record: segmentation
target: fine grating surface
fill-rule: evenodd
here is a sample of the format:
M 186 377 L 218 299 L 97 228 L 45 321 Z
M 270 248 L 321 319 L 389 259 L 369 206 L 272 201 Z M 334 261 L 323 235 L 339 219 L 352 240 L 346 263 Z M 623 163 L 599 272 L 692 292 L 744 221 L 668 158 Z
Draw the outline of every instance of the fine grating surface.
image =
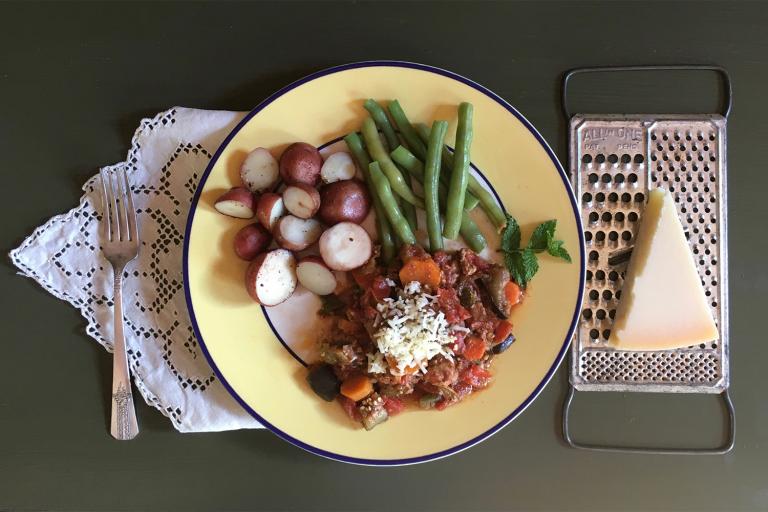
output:
M 571 123 L 571 170 L 575 193 L 581 204 L 587 256 L 586 285 L 580 326 L 572 346 L 571 382 L 579 390 L 691 392 L 720 392 L 728 386 L 727 343 L 727 306 L 725 299 L 724 205 L 720 200 L 725 197 L 725 120 L 719 116 L 701 116 L 686 118 L 674 116 L 575 116 Z M 678 350 L 641 352 L 615 350 L 607 345 L 621 292 L 629 254 L 640 222 L 648 191 L 656 186 L 668 189 L 674 197 L 713 315 L 721 334 L 719 340 Z

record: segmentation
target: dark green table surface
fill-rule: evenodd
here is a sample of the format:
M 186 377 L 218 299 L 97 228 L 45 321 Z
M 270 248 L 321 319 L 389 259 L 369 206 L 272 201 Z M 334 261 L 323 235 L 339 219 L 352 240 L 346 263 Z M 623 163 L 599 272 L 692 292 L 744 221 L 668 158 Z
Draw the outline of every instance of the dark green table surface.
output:
M 75 309 L 53 298 L 31 281 L 17 276 L 7 259 L 0 270 L 0 509 L 125 510 L 341 509 L 700 510 L 768 510 L 768 414 L 764 317 L 767 309 L 766 234 L 768 176 L 765 143 L 768 138 L 765 92 L 768 81 L 768 7 L 758 3 L 436 3 L 290 3 L 0 4 L 0 191 L 0 239 L 4 252 L 14 247 L 40 222 L 75 205 L 81 184 L 101 166 L 122 160 L 139 119 L 171 106 L 248 110 L 281 86 L 312 71 L 345 62 L 370 59 L 404 59 L 448 68 L 486 85 L 514 104 L 533 122 L 565 161 L 565 126 L 557 99 L 559 79 L 564 69 L 587 65 L 646 63 L 716 63 L 727 67 L 733 75 L 735 105 L 728 127 L 732 389 L 738 416 L 736 448 L 725 457 L 639 456 L 588 453 L 567 449 L 559 440 L 558 417 L 565 381 L 563 369 L 522 417 L 483 444 L 442 461 L 398 469 L 354 467 L 312 456 L 262 430 L 182 436 L 156 410 L 139 403 L 141 437 L 130 443 L 115 443 L 106 432 L 111 358 L 84 333 L 84 323 Z M 592 395 L 580 396 L 574 419 L 579 436 L 586 439 L 718 443 L 722 428 L 719 405 L 713 396 Z M 712 110 L 717 87 L 713 79 L 684 76 L 594 81 L 577 88 L 583 109 Z

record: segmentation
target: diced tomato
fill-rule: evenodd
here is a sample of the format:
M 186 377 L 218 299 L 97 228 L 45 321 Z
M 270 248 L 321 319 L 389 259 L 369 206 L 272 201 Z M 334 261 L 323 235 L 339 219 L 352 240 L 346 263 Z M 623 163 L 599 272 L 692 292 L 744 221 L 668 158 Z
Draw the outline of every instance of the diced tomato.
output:
M 385 298 L 389 297 L 391 292 L 391 287 L 387 283 L 385 278 L 381 276 L 377 276 L 372 279 L 370 287 L 371 292 L 373 296 L 377 301 L 381 301 Z
M 501 320 L 498 324 L 495 329 L 494 334 L 494 343 L 500 343 L 507 339 L 508 336 L 512 333 L 513 325 L 509 322 L 505 320 Z
M 341 405 L 344 410 L 351 419 L 358 422 L 361 421 L 361 416 L 357 408 L 356 402 L 340 394 L 337 399 Z
M 389 416 L 393 416 L 399 413 L 405 409 L 405 403 L 401 400 L 397 398 L 391 397 L 384 397 L 384 406 Z
M 504 293 L 505 293 L 505 297 L 509 305 L 513 306 L 521 302 L 522 298 L 521 288 L 513 281 L 509 281 L 505 286 Z
M 465 320 L 471 317 L 471 313 L 461 305 L 455 289 L 451 288 L 440 288 L 438 291 L 438 305 L 440 309 L 444 314 L 448 323 L 451 324 L 461 324 Z
M 454 354 L 462 354 L 465 349 L 465 342 L 464 344 L 465 333 L 461 332 L 455 332 L 454 335 L 456 340 L 452 347 L 451 347 Z
M 471 361 L 478 361 L 485 355 L 486 347 L 484 340 L 477 336 L 472 335 L 467 338 L 465 342 L 465 348 L 462 355 Z
M 371 284 L 375 276 L 366 265 L 351 271 L 351 274 L 356 283 L 362 288 L 368 288 Z
M 466 384 L 472 386 L 473 389 L 480 389 L 486 387 L 492 378 L 492 374 L 488 371 L 477 365 L 471 365 L 460 374 L 459 379 L 460 383 Z

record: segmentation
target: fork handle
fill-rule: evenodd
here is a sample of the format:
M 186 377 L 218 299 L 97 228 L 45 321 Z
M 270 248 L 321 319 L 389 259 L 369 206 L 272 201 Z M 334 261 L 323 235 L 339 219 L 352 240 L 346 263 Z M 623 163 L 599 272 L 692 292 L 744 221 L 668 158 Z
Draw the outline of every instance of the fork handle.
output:
M 119 440 L 131 440 L 139 433 L 135 409 L 133 401 L 123 326 L 122 297 L 122 278 L 123 268 L 114 268 L 114 341 L 111 421 L 110 430 L 112 436 Z

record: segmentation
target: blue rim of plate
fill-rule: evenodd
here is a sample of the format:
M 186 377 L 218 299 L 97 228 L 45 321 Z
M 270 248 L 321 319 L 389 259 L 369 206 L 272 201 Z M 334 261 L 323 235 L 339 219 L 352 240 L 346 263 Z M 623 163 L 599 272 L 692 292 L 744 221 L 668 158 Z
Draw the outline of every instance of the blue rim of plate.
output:
M 580 312 L 585 282 L 585 273 L 581 271 L 575 310 L 566 336 L 556 358 L 544 377 L 529 396 L 511 413 L 485 432 L 454 447 L 427 455 L 402 459 L 370 459 L 351 457 L 335 453 L 309 445 L 279 429 L 270 423 L 247 404 L 230 385 L 216 364 L 205 343 L 196 320 L 189 287 L 189 241 L 194 217 L 203 187 L 223 150 L 247 122 L 267 106 L 286 93 L 308 82 L 324 76 L 353 69 L 369 67 L 395 67 L 408 68 L 433 73 L 456 80 L 481 92 L 495 101 L 518 119 L 538 141 L 549 157 L 561 177 L 572 207 L 577 226 L 581 226 L 580 211 L 565 171 L 547 142 L 530 122 L 508 102 L 487 88 L 467 78 L 446 70 L 428 65 L 403 61 L 376 60 L 351 63 L 332 67 L 308 75 L 282 88 L 263 101 L 245 116 L 241 122 L 228 134 L 212 158 L 201 178 L 192 200 L 185 230 L 183 253 L 183 276 L 185 297 L 194 333 L 207 360 L 223 386 L 246 411 L 264 426 L 284 440 L 311 453 L 334 460 L 355 464 L 375 466 L 394 466 L 420 463 L 440 459 L 464 450 L 486 439 L 500 430 L 516 418 L 538 397 L 552 377 L 564 358 L 577 324 Z M 583 230 L 579 229 L 579 243 L 580 262 L 585 263 L 585 246 Z

